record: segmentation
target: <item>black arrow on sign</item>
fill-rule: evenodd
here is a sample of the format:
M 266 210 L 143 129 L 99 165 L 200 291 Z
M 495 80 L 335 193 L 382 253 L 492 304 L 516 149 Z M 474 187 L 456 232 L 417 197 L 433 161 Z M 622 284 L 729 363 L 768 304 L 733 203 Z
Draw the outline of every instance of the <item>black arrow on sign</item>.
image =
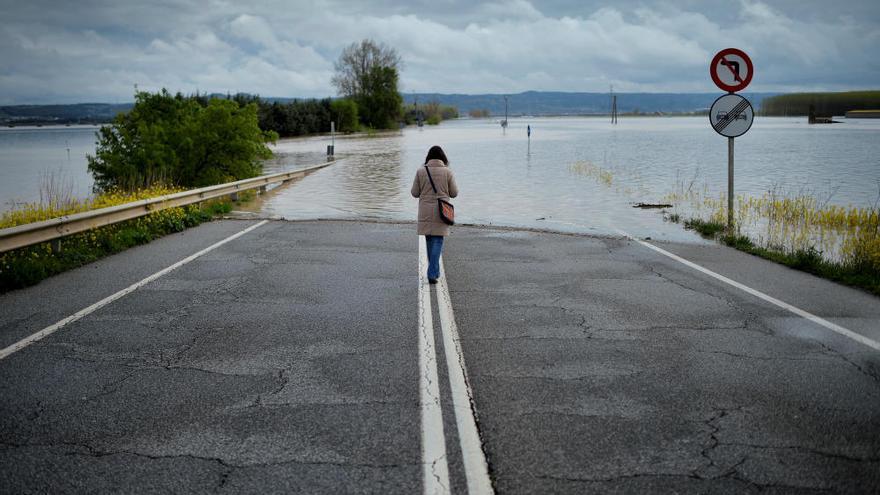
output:
M 735 81 L 741 83 L 745 82 L 741 78 L 739 74 L 739 62 L 735 61 L 729 61 L 723 56 L 720 63 L 730 69 L 733 74 Z

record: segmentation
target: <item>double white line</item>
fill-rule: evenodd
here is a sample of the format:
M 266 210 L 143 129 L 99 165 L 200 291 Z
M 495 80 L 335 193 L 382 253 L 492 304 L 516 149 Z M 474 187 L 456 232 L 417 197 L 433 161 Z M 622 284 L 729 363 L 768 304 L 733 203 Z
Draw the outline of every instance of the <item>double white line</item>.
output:
M 424 236 L 418 236 L 419 303 L 419 346 L 422 468 L 423 480 L 423 493 L 428 494 L 450 494 L 449 472 L 442 412 L 442 403 L 439 388 L 431 297 L 431 291 L 426 278 L 427 255 Z M 446 279 L 441 259 L 441 276 L 437 285 L 437 303 L 452 400 L 468 490 L 470 494 L 494 494 L 488 472 L 488 468 L 476 425 L 471 391 L 466 378 L 466 370 Z

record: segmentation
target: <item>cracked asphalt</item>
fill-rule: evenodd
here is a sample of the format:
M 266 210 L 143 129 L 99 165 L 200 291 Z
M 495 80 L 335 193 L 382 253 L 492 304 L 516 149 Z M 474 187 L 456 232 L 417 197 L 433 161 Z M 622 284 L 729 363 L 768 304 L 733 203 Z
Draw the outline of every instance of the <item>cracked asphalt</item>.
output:
M 880 489 L 880 359 L 876 353 L 627 240 L 485 229 L 457 229 L 444 251 L 448 277 L 492 478 L 499 493 L 723 493 L 792 492 L 877 493 Z M 873 297 L 724 248 L 662 243 L 663 247 L 784 300 L 794 297 L 803 308 L 839 323 L 875 331 L 880 325 L 880 303 Z
M 298 222 L 273 221 L 223 246 L 0 361 L 0 493 L 164 492 L 193 493 L 413 493 L 421 492 L 416 238 L 412 224 L 330 221 Z M 877 493 L 880 489 L 880 357 L 877 353 L 627 240 L 477 227 L 456 227 L 443 249 L 447 276 L 490 476 L 498 493 Z M 6 346 L 255 222 L 219 221 L 161 239 L 0 298 L 0 344 Z M 880 299 L 721 247 L 662 243 L 663 248 L 876 340 L 880 331 Z M 462 493 L 465 487 L 439 332 L 435 338 L 452 491 Z

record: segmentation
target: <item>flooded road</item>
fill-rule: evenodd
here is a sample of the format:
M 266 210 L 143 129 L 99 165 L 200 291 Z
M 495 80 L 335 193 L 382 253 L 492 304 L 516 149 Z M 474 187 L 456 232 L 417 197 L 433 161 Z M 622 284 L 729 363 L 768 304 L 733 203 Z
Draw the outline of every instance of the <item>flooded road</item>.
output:
M 525 118 L 513 118 L 505 133 L 496 120 L 456 120 L 422 128 L 410 127 L 397 132 L 336 136 L 336 156 L 345 160 L 284 187 L 248 207 L 263 214 L 293 219 L 338 218 L 415 219 L 416 202 L 409 194 L 412 178 L 430 146 L 437 144 L 446 150 L 462 191 L 455 201 L 460 222 L 616 235 L 618 228 L 643 237 L 694 242 L 698 237 L 665 219 L 659 211 L 632 208 L 633 203 L 669 203 L 669 193 L 692 191 L 715 201 L 727 193 L 727 141 L 714 133 L 705 117 L 625 117 L 614 127 L 604 118 Z M 873 207 L 880 195 L 880 120 L 841 119 L 842 124 L 809 126 L 804 118 L 757 118 L 750 132 L 736 141 L 736 193 L 759 197 L 769 191 L 815 196 L 817 203 Z M 70 183 L 73 196 L 88 196 L 93 182 L 86 170 L 85 154 L 94 152 L 94 127 L 5 128 L 0 133 L 0 209 L 39 199 L 40 180 L 47 173 L 55 173 Z M 265 164 L 266 174 L 323 162 L 330 136 L 285 139 L 272 146 L 277 156 Z M 532 128 L 531 140 L 527 139 L 526 125 Z M 686 219 L 689 212 L 676 210 Z
M 536 228 L 617 236 L 619 228 L 637 236 L 680 241 L 699 241 L 699 237 L 664 219 L 658 211 L 633 208 L 634 202 L 659 203 L 672 191 L 688 186 L 714 198 L 727 192 L 726 140 L 715 133 L 703 117 L 648 117 L 622 119 L 617 127 L 600 118 L 514 118 L 506 132 L 493 120 L 462 120 L 445 122 L 439 126 L 335 139 L 337 155 L 345 160 L 276 191 L 253 208 L 267 215 L 293 219 L 332 218 L 368 218 L 414 220 L 417 202 L 409 195 L 411 180 L 430 146 L 437 144 L 445 149 L 462 192 L 455 201 L 459 222 Z M 737 141 L 736 193 L 760 195 L 773 188 L 814 194 L 838 204 L 870 204 L 877 198 L 879 125 L 869 121 L 854 121 L 834 126 L 808 126 L 802 119 L 758 118 L 751 132 Z M 323 161 L 329 136 L 280 141 L 274 148 L 277 158 L 266 165 L 269 173 Z M 530 141 L 526 134 L 526 125 L 533 129 Z

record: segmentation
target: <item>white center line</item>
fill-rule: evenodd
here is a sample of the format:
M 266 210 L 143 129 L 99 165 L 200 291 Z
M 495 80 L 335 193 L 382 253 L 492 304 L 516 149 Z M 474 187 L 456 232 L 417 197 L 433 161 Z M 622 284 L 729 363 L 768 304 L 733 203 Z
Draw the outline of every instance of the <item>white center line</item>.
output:
M 876 350 L 880 350 L 880 343 L 846 328 L 833 323 L 820 317 L 733 280 L 678 256 L 654 245 L 638 239 L 624 231 L 615 229 L 622 235 L 650 249 L 734 287 L 813 322 L 837 333 Z
M 50 335 L 63 327 L 84 317 L 147 284 L 215 249 L 267 223 L 269 220 L 263 220 L 194 254 L 119 291 L 23 339 L 5 348 L 0 351 L 0 360 Z
M 467 373 L 458 331 L 454 316 L 442 258 L 440 262 L 441 272 L 437 294 L 438 307 L 451 392 L 467 484 L 469 495 L 488 495 L 494 493 L 488 471 L 488 466 L 476 424 L 472 390 L 467 380 Z
M 426 279 L 426 264 L 427 260 L 425 238 L 421 234 L 418 238 L 418 258 L 419 282 L 418 303 L 419 315 L 418 319 L 419 329 L 418 347 L 420 372 L 421 446 L 422 458 L 423 493 L 429 495 L 450 493 L 450 489 L 444 429 L 442 415 L 441 399 L 439 390 L 430 289 Z

